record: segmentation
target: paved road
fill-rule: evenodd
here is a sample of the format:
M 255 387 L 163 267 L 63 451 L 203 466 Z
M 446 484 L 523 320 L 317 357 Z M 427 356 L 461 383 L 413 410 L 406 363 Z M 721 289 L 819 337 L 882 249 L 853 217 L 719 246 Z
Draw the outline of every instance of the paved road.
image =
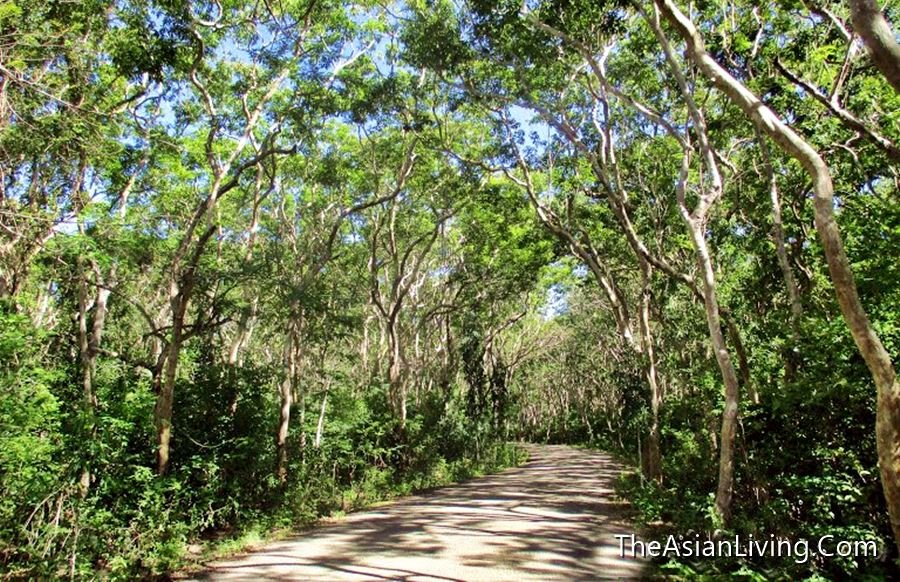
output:
M 633 532 L 623 515 L 623 506 L 612 498 L 613 483 L 622 469 L 608 455 L 560 446 L 530 446 L 530 460 L 522 466 L 371 510 L 353 514 L 335 524 L 315 528 L 301 536 L 274 543 L 247 555 L 211 564 L 202 578 L 216 580 L 275 580 L 326 581 L 395 580 L 414 582 L 600 580 L 640 578 L 643 564 L 630 558 L 620 558 L 615 534 Z

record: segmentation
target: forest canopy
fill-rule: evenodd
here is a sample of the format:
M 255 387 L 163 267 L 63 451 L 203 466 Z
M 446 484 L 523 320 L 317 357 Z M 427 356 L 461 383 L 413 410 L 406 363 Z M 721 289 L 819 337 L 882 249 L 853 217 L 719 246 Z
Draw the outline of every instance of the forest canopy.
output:
M 0 0 L 0 576 L 14 578 L 159 578 L 182 566 L 189 544 L 216 536 L 304 524 L 329 513 L 513 464 L 518 440 L 586 445 L 617 453 L 638 469 L 620 485 L 649 531 L 694 531 L 878 541 L 879 558 L 816 557 L 803 564 L 769 558 L 660 564 L 662 573 L 799 577 L 887 576 L 896 568 L 900 531 L 900 72 L 897 5 L 866 0 L 703 1 L 461 0 L 358 1 Z

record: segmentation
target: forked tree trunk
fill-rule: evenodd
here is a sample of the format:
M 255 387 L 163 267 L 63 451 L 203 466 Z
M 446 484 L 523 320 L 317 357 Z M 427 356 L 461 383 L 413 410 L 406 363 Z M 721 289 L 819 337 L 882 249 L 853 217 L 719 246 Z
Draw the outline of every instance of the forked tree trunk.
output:
M 169 464 L 175 384 L 180 354 L 185 338 L 185 322 L 188 306 L 195 286 L 197 270 L 203 250 L 216 229 L 210 225 L 198 238 L 186 264 L 182 267 L 183 254 L 189 247 L 185 239 L 171 267 L 172 272 L 169 284 L 169 306 L 171 313 L 171 333 L 163 364 L 162 377 L 159 386 L 154 416 L 157 433 L 157 473 L 162 475 L 168 472 Z

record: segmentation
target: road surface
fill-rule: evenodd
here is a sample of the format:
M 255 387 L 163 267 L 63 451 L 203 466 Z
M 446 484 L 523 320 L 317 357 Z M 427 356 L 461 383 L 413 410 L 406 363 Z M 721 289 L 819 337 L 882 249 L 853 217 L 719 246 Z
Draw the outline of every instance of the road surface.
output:
M 597 580 L 640 578 L 644 564 L 629 557 L 621 558 L 615 533 L 630 534 L 634 531 L 623 515 L 624 506 L 613 497 L 613 485 L 622 468 L 606 454 L 562 446 L 528 445 L 529 461 L 522 466 L 370 510 L 352 514 L 336 523 L 312 529 L 300 536 L 270 544 L 255 552 L 206 565 L 209 569 L 197 579 L 212 580 L 242 580 L 349 581 L 398 580 L 412 582 Z

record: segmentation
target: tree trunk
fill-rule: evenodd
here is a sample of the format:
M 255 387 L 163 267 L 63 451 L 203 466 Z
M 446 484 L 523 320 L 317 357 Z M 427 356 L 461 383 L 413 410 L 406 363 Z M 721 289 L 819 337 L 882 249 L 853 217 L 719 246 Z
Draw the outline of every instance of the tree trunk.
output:
M 322 397 L 321 405 L 317 425 L 316 433 L 313 445 L 315 449 L 319 449 L 321 445 L 322 441 L 325 420 L 325 416 L 327 405 L 328 391 L 327 386 Z
M 94 419 L 97 402 L 93 389 L 92 377 L 93 373 L 93 360 L 90 351 L 88 332 L 88 312 L 90 308 L 88 297 L 88 285 L 82 257 L 78 257 L 78 337 L 80 361 L 82 372 L 83 412 L 85 419 L 84 433 L 83 437 L 86 441 L 85 446 L 93 438 L 94 430 Z M 80 480 L 81 497 L 86 496 L 90 485 L 91 471 L 89 460 L 85 459 Z
M 660 442 L 660 432 L 659 415 L 662 402 L 662 397 L 657 372 L 653 338 L 649 322 L 650 303 L 652 299 L 651 291 L 652 271 L 648 262 L 639 256 L 641 266 L 642 280 L 640 312 L 639 322 L 644 363 L 645 374 L 650 391 L 651 411 L 651 424 L 647 444 L 646 477 L 661 484 L 663 478 Z
M 853 29 L 863 40 L 876 66 L 893 87 L 895 91 L 900 92 L 900 46 L 897 42 L 894 34 L 875 0 L 847 0 L 850 8 Z
M 682 146 L 684 150 L 681 171 L 676 187 L 677 198 L 682 217 L 689 230 L 702 276 L 702 294 L 711 344 L 723 381 L 724 406 L 721 421 L 721 431 L 719 451 L 719 472 L 715 503 L 716 515 L 723 525 L 730 520 L 734 473 L 734 446 L 739 408 L 740 382 L 729 352 L 722 329 L 722 314 L 718 303 L 714 270 L 706 238 L 708 212 L 723 193 L 723 185 L 715 153 L 710 141 L 703 111 L 694 99 L 694 90 L 689 85 L 668 39 L 662 29 L 655 11 L 652 17 L 645 12 L 644 14 L 664 52 L 670 68 L 681 92 L 696 134 L 702 161 L 698 199 L 692 210 L 687 207 L 686 194 L 689 178 L 692 147 L 687 140 Z M 749 383 L 749 369 L 744 364 L 746 359 L 736 326 L 729 326 L 737 348 L 745 379 Z
M 241 351 L 248 345 L 252 336 L 255 325 L 258 308 L 258 296 L 254 294 L 250 300 L 250 304 L 248 309 L 244 310 L 239 321 L 237 330 L 229 352 L 228 363 L 231 366 L 241 367 L 243 363 L 241 355 Z
M 257 289 L 246 289 L 245 296 L 249 301 L 249 308 L 242 312 L 237 331 L 228 355 L 228 365 L 242 367 L 241 350 L 248 345 L 255 325 L 259 300 Z M 258 166 L 255 187 L 253 208 L 251 220 L 247 230 L 248 234 L 243 264 L 248 265 L 252 262 L 257 235 L 259 221 L 260 205 L 264 196 L 262 192 L 262 168 Z
M 169 282 L 169 305 L 171 313 L 171 337 L 165 358 L 163 374 L 158 393 L 154 417 L 157 431 L 157 471 L 161 476 L 168 471 L 169 465 L 171 434 L 175 384 L 181 348 L 185 339 L 184 328 L 188 305 L 195 285 L 198 266 L 203 249 L 216 230 L 211 225 L 198 239 L 186 266 L 181 268 L 182 252 L 189 248 L 184 240 L 182 246 L 172 264 L 171 278 Z
M 167 473 L 169 466 L 172 421 L 174 397 L 174 388 L 177 375 L 178 362 L 183 341 L 183 330 L 188 300 L 186 293 L 187 289 L 180 289 L 176 281 L 171 281 L 170 286 L 170 301 L 172 313 L 172 322 L 171 337 L 169 342 L 155 409 L 155 422 L 157 433 L 157 473 L 163 475 Z
M 291 407 L 293 403 L 293 384 L 296 373 L 296 357 L 295 334 L 293 329 L 289 329 L 285 339 L 285 344 L 283 357 L 284 367 L 284 377 L 281 383 L 279 393 L 280 398 L 279 421 L 276 439 L 276 457 L 277 461 L 276 474 L 279 481 L 283 484 L 287 481 L 287 463 L 288 459 L 287 448 L 290 420 Z
M 388 322 L 389 362 L 388 374 L 389 392 L 389 401 L 401 428 L 405 427 L 407 413 L 405 373 L 398 329 L 395 321 Z
M 739 380 L 726 345 L 725 338 L 723 334 L 712 265 L 702 226 L 692 221 L 690 227 L 703 277 L 704 303 L 710 336 L 717 363 L 723 378 L 724 386 L 724 409 L 722 415 L 719 454 L 719 475 L 715 503 L 716 513 L 726 522 L 730 518 L 733 489 L 734 455 L 734 445 L 739 407 Z
M 360 358 L 364 375 L 367 379 L 370 377 L 369 364 L 369 321 L 372 317 L 370 316 L 363 321 L 363 336 L 360 348 Z
M 797 350 L 801 332 L 800 328 L 803 309 L 798 284 L 791 268 L 786 248 L 780 196 L 771 156 L 765 139 L 757 127 L 757 137 L 763 158 L 763 162 L 770 189 L 770 198 L 772 205 L 773 226 L 772 235 L 775 243 L 778 262 L 784 280 L 790 306 L 791 322 L 791 345 L 787 347 L 787 351 L 785 355 L 785 378 L 788 382 L 795 377 L 797 368 L 799 363 Z
M 877 388 L 876 437 L 881 479 L 896 545 L 900 548 L 900 387 L 891 359 L 871 324 L 859 298 L 854 279 L 834 215 L 833 185 L 828 167 L 813 147 L 797 134 L 740 82 L 724 69 L 707 53 L 701 36 L 691 21 L 669 0 L 656 0 L 656 4 L 665 18 L 678 32 L 686 44 L 688 56 L 705 76 L 778 144 L 789 155 L 796 159 L 811 177 L 815 196 L 815 220 L 840 308 L 853 338 L 871 373 Z

